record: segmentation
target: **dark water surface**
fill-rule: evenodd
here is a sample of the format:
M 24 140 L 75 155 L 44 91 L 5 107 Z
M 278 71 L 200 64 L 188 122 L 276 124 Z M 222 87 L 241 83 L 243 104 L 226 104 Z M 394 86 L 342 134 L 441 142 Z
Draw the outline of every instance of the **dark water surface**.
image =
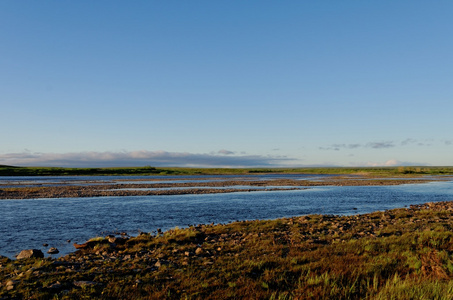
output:
M 0 255 L 12 258 L 22 250 L 32 248 L 41 249 L 45 253 L 49 247 L 56 247 L 61 251 L 60 255 L 75 251 L 72 242 L 82 243 L 90 238 L 116 232 L 126 232 L 131 235 L 137 235 L 140 231 L 151 232 L 159 228 L 166 230 L 176 226 L 185 227 L 191 224 L 210 223 L 225 223 L 237 220 L 270 219 L 310 214 L 327 214 L 344 215 L 365 213 L 430 202 L 453 200 L 453 180 L 411 185 L 389 186 L 321 187 L 295 191 L 273 191 L 243 192 L 222 194 L 110 197 L 9 200 L 0 200 Z M 48 247 L 41 246 L 47 242 Z

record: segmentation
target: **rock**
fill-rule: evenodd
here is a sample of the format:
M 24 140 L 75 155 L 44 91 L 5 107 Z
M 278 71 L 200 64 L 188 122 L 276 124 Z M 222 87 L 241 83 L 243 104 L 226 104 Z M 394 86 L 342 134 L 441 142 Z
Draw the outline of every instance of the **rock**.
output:
M 3 266 L 3 263 L 7 263 L 10 262 L 10 259 L 7 257 L 0 255 L 0 270 Z
M 59 250 L 57 248 L 53 247 L 51 247 L 47 252 L 47 253 L 52 254 L 58 254 L 59 252 Z
M 128 238 L 122 237 L 116 237 L 111 235 L 110 234 L 107 238 L 110 243 L 115 244 L 123 245 L 124 244 L 128 241 Z
M 97 245 L 103 244 L 107 244 L 109 243 L 108 240 L 104 239 L 93 239 L 81 244 L 73 243 L 73 246 L 77 249 L 92 249 Z
M 54 283 L 47 287 L 50 289 L 61 289 L 63 287 L 61 283 L 58 281 Z
M 44 255 L 41 250 L 35 249 L 29 249 L 27 250 L 22 250 L 16 257 L 17 259 L 34 258 L 44 258 Z
M 166 259 L 167 257 L 168 256 L 164 253 L 160 253 L 155 257 L 158 259 Z
M 110 243 L 115 243 L 117 239 L 116 237 L 112 235 L 108 235 L 107 238 Z
M 73 243 L 73 246 L 77 249 L 84 249 L 88 247 L 88 243 L 79 244 L 75 243 Z
M 169 265 L 170 263 L 169 261 L 163 260 L 159 260 L 153 265 L 158 268 L 159 268 L 164 265 Z
M 98 285 L 98 283 L 97 282 L 89 281 L 75 281 L 74 280 L 73 285 L 78 287 L 91 286 Z
M 48 244 L 47 243 L 43 243 L 44 248 L 45 247 L 48 247 Z
M 6 284 L 6 288 L 7 290 L 11 290 L 15 288 L 13 287 L 18 283 L 20 282 L 16 280 L 9 280 Z

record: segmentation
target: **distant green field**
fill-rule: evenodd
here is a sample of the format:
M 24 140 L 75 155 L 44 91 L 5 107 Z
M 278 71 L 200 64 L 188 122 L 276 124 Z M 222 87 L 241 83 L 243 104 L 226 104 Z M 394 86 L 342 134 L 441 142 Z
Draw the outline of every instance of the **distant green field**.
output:
M 105 168 L 70 168 L 48 167 L 21 167 L 0 165 L 0 176 L 46 176 L 81 175 L 238 175 L 268 173 L 281 174 L 357 174 L 381 176 L 408 175 L 453 175 L 453 167 L 422 167 L 399 167 L 351 168 L 343 167 L 321 168 L 174 168 L 166 167 L 158 168 L 149 166 L 139 167 Z

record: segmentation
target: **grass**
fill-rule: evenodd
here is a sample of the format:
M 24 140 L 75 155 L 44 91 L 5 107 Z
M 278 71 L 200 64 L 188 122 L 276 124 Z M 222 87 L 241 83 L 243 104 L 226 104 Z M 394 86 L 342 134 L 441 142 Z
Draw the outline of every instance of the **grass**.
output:
M 299 168 L 172 168 L 164 167 L 158 168 L 149 166 L 139 167 L 107 168 L 70 168 L 48 167 L 21 167 L 0 165 L 0 176 L 54 176 L 83 175 L 223 175 L 242 175 L 264 173 L 287 174 L 295 173 L 314 174 L 364 174 L 377 176 L 414 175 L 453 175 L 453 167 L 386 167 L 364 168 Z
M 99 299 L 382 299 L 451 299 L 453 291 L 453 203 L 445 202 L 361 215 L 345 216 L 314 215 L 273 220 L 235 222 L 228 224 L 192 226 L 188 228 L 177 228 L 155 235 L 143 233 L 120 244 L 108 244 L 103 237 L 90 240 L 103 244 L 56 259 L 36 259 L 14 260 L 0 257 L 0 299 Z M 7 289 L 9 280 L 15 281 L 13 288 Z

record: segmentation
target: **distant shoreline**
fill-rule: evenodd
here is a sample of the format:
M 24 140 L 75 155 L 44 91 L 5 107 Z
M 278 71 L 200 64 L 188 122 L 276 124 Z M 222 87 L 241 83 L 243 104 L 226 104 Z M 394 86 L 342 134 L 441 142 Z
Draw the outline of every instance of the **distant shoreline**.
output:
M 453 166 L 420 166 L 378 167 L 318 167 L 296 168 L 193 168 L 171 167 L 158 167 L 146 166 L 140 167 L 84 168 L 43 167 L 24 167 L 0 165 L 0 176 L 78 176 L 129 175 L 133 176 L 142 175 L 243 175 L 266 174 L 354 174 L 385 177 L 398 175 L 399 176 L 445 175 L 453 175 Z

